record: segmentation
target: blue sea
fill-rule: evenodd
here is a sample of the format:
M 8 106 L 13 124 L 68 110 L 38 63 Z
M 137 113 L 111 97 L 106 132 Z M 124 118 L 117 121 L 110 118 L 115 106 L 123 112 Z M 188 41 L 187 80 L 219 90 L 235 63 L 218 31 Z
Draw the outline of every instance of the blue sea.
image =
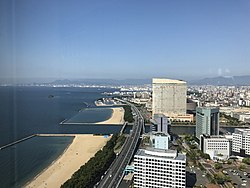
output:
M 70 125 L 72 124 L 59 125 L 63 120 L 72 118 L 77 121 L 79 112 L 86 111 L 87 122 L 92 122 L 103 121 L 107 119 L 111 116 L 112 110 L 103 108 L 101 109 L 95 109 L 94 101 L 99 98 L 106 97 L 100 93 L 114 91 L 113 89 L 93 88 L 63 88 L 41 87 L 0 87 L 0 147 L 17 140 L 33 134 L 46 133 L 74 133 L 97 134 L 108 134 L 120 132 L 121 126 L 84 124 L 86 125 Z M 42 170 L 50 164 L 59 156 L 60 156 L 72 141 L 74 137 L 35 137 L 0 151 L 0 187 L 20 187 L 33 178 Z M 92 110 L 85 110 L 83 109 L 91 109 Z

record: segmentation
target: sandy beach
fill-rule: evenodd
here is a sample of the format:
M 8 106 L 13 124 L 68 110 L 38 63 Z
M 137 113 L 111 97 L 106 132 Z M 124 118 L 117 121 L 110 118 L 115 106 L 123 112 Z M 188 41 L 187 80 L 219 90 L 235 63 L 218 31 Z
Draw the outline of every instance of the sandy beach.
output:
M 115 108 L 111 108 L 113 111 L 111 116 L 108 120 L 100 122 L 95 123 L 98 124 L 124 124 L 124 111 L 123 107 L 117 107 Z
M 41 187 L 46 188 L 44 187 L 51 188 L 58 188 L 73 175 L 74 172 L 76 171 L 92 157 L 94 156 L 96 152 L 102 148 L 111 137 L 105 138 L 102 136 L 95 136 L 91 134 L 87 135 L 76 135 L 72 143 L 60 157 L 55 161 L 46 169 L 33 180 L 24 187 L 34 188 Z

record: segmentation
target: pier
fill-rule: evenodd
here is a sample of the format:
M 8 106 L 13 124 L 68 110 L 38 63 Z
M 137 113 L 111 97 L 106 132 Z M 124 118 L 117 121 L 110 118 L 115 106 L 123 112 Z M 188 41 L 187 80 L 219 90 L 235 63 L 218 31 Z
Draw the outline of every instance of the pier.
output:
M 60 121 L 60 125 L 62 125 L 69 119 L 64 119 L 61 123 Z
M 0 150 L 2 150 L 14 145 L 15 145 L 19 143 L 35 137 L 37 136 L 44 137 L 57 137 L 55 136 L 62 137 L 73 137 L 77 135 L 78 134 L 33 134 L 31 135 L 26 137 L 13 142 L 5 145 L 1 147 L 0 146 Z
M 77 135 L 82 135 L 80 134 L 36 134 L 36 136 L 45 137 L 73 137 Z
M 19 143 L 25 141 L 34 137 L 38 135 L 34 134 L 32 135 L 31 135 L 27 137 L 21 139 L 13 142 L 9 144 L 5 145 L 1 147 L 0 146 L 0 150 L 2 150 L 9 147 Z

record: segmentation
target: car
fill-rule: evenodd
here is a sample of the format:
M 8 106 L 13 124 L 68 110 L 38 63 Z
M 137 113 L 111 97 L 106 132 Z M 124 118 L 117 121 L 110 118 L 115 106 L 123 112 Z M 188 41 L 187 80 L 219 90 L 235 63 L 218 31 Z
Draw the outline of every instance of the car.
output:
M 244 179 L 243 178 L 242 182 L 245 183 L 248 181 Z
M 246 184 L 244 183 L 242 183 L 241 186 L 246 186 Z
M 226 170 L 223 170 L 222 172 L 227 175 L 228 174 Z

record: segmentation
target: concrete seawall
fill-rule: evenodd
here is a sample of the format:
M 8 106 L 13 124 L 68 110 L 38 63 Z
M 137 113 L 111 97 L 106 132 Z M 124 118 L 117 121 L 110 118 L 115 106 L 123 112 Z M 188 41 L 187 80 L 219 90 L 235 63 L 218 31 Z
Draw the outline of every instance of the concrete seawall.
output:
M 1 147 L 0 146 L 0 150 L 2 150 L 9 147 L 19 143 L 25 141 L 34 137 L 38 135 L 34 134 L 32 135 L 31 135 L 27 137 L 21 139 L 8 144 Z

